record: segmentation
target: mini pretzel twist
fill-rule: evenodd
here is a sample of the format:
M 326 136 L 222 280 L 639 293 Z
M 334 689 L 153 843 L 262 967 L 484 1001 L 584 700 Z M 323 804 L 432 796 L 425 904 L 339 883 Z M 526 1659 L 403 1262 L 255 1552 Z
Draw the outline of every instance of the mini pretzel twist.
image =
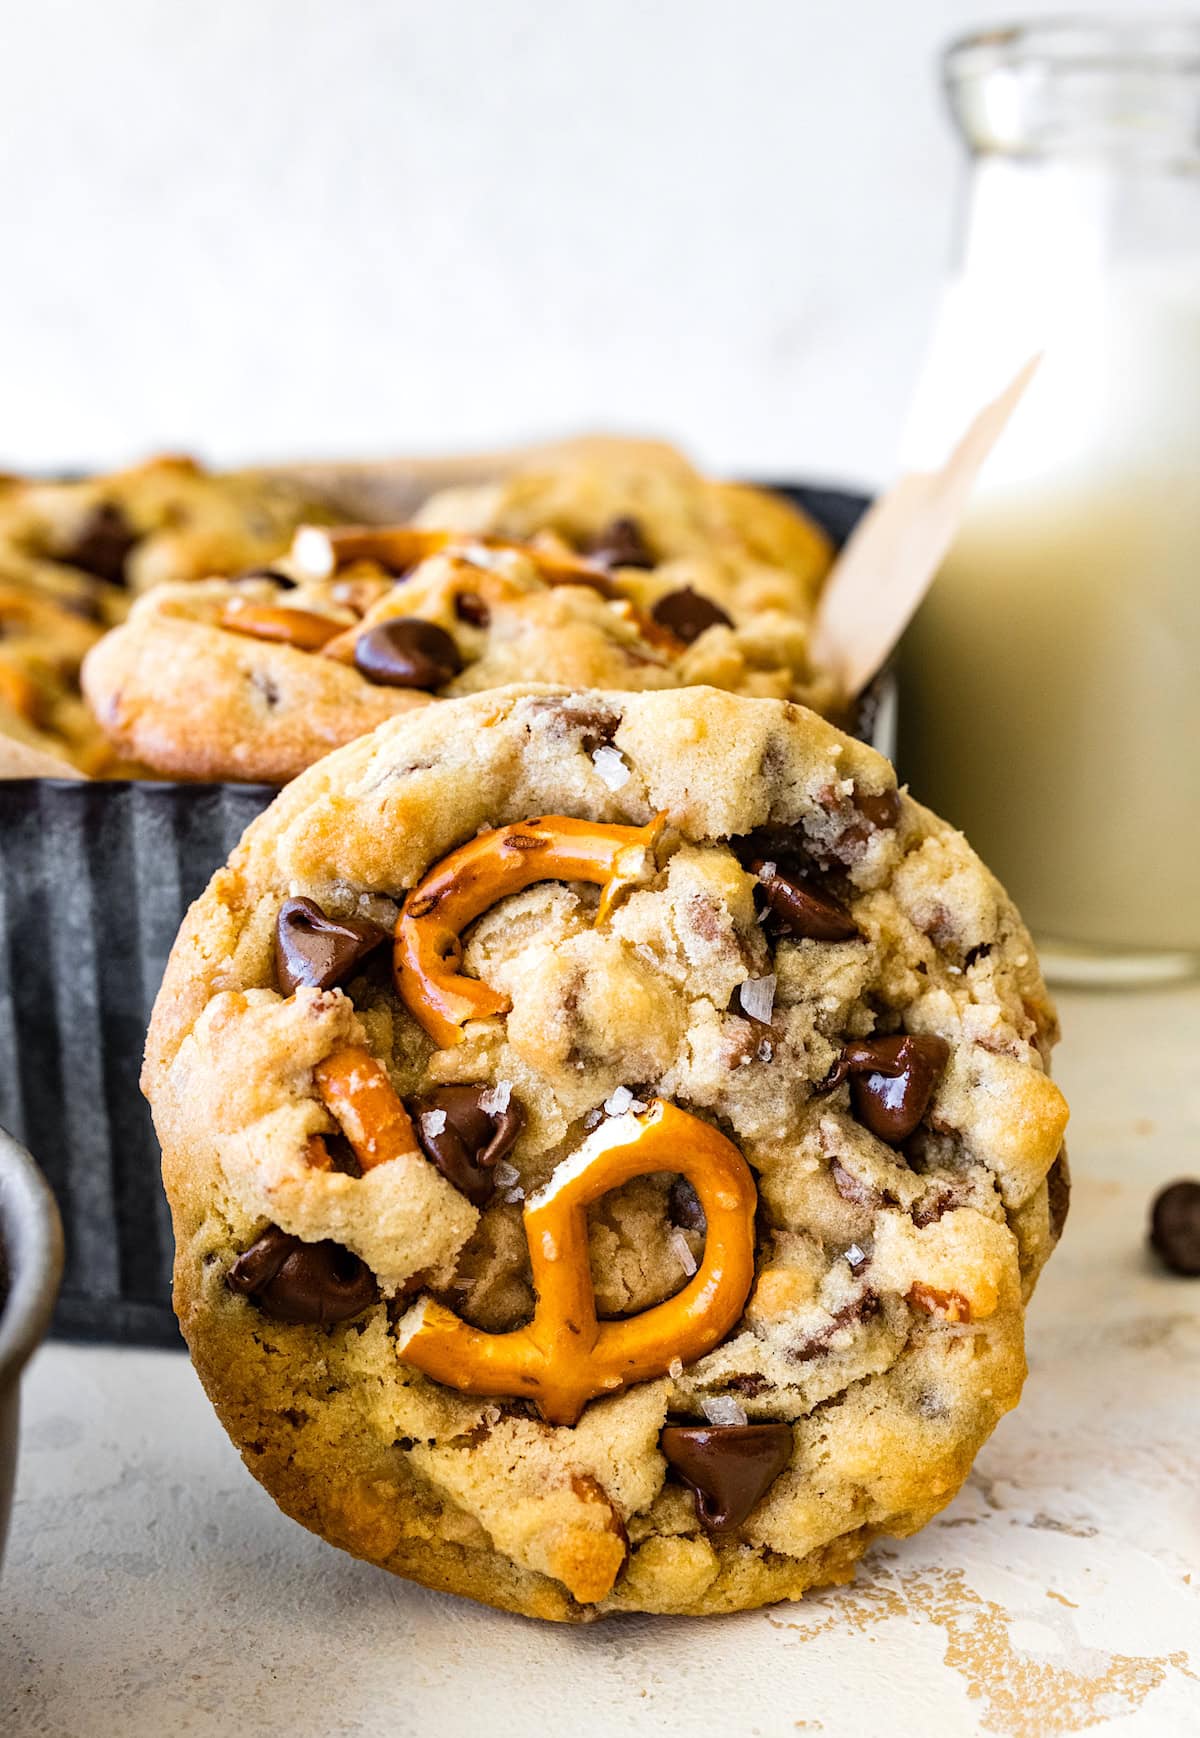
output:
M 365 1048 L 350 1045 L 334 1053 L 315 1068 L 314 1075 L 320 1097 L 342 1129 L 353 1150 L 363 1173 L 398 1157 L 421 1154 L 411 1121 L 383 1066 Z M 331 1161 L 326 1144 L 318 1135 L 310 1141 L 307 1156 L 310 1167 L 320 1170 L 330 1169 Z
M 398 992 L 418 1021 L 441 1048 L 461 1042 L 465 1022 L 505 1013 L 512 1004 L 506 996 L 461 972 L 461 932 L 491 906 L 537 882 L 547 880 L 583 880 L 604 888 L 595 922 L 603 923 L 619 897 L 654 869 L 654 848 L 667 818 L 661 814 L 643 828 L 603 824 L 556 816 L 535 819 L 483 833 L 445 858 L 409 893 L 395 928 L 394 971 Z
M 602 1124 L 527 1203 L 523 1213 L 537 1303 L 531 1322 L 508 1334 L 490 1334 L 470 1326 L 427 1295 L 400 1320 L 396 1337 L 399 1356 L 433 1379 L 470 1394 L 527 1397 L 550 1424 L 574 1425 L 589 1399 L 665 1374 L 674 1360 L 692 1361 L 720 1342 L 739 1318 L 753 1280 L 756 1191 L 751 1171 L 737 1148 L 709 1124 L 659 1099 L 642 1115 L 627 1114 Z M 703 1260 L 691 1281 L 676 1296 L 629 1319 L 599 1322 L 590 1272 L 586 1208 L 601 1196 L 640 1175 L 662 1171 L 681 1172 L 695 1189 L 707 1218 Z

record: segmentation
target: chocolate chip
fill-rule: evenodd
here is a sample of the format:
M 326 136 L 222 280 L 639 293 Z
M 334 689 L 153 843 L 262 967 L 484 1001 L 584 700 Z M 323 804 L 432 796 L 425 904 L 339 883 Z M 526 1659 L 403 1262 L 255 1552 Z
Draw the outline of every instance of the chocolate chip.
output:
M 61 553 L 61 560 L 115 585 L 125 584 L 125 559 L 139 539 L 120 506 L 114 502 L 101 502 L 94 507 L 81 526 L 74 542 Z
M 263 1312 L 279 1321 L 327 1326 L 354 1317 L 378 1301 L 378 1289 L 372 1271 L 353 1253 L 334 1241 L 307 1243 L 271 1225 L 260 1238 L 236 1259 L 225 1277 L 230 1290 L 253 1301 Z
M 440 625 L 415 617 L 400 617 L 379 623 L 356 640 L 354 656 L 355 666 L 364 677 L 376 684 L 431 692 L 443 686 L 462 670 L 462 660 L 453 638 Z
M 276 978 L 282 994 L 291 995 L 300 986 L 327 990 L 344 981 L 362 960 L 390 939 L 387 930 L 367 919 L 332 919 L 311 899 L 299 897 L 285 900 L 277 917 L 275 960 Z
M 647 544 L 638 521 L 630 516 L 619 516 L 584 544 L 583 550 L 596 564 L 610 569 L 621 567 L 652 569 L 655 565 L 655 558 Z
M 876 795 L 860 791 L 856 787 L 852 799 L 853 805 L 873 829 L 889 830 L 895 827 L 899 819 L 901 810 L 901 799 L 897 790 L 890 789 Z
M 477 592 L 463 591 L 457 594 L 455 600 L 455 613 L 457 618 L 467 624 L 482 629 L 486 628 L 490 621 L 490 611 L 486 602 Z
M 421 1095 L 410 1102 L 418 1140 L 425 1154 L 447 1180 L 475 1206 L 484 1207 L 495 1192 L 493 1169 L 513 1147 L 524 1122 L 524 1114 L 518 1102 L 511 1098 L 503 1111 L 484 1110 L 481 1101 L 490 1091 L 485 1086 L 449 1085 Z M 437 1121 L 437 1113 L 442 1113 L 443 1122 L 439 1131 L 431 1134 L 428 1123 Z
M 683 1229 L 699 1232 L 706 1232 L 706 1216 L 698 1194 L 693 1185 L 681 1175 L 672 1182 L 668 1195 L 668 1213 L 673 1225 Z
M 880 1300 L 876 1292 L 867 1288 L 855 1299 L 834 1313 L 827 1325 L 787 1348 L 787 1356 L 791 1361 L 801 1363 L 810 1362 L 828 1352 L 835 1338 L 859 1323 L 872 1320 L 880 1312 Z M 866 1264 L 866 1258 L 860 1250 L 861 1260 L 849 1262 L 853 1271 Z
M 1055 1160 L 1047 1175 L 1048 1209 L 1051 1233 L 1056 1243 L 1061 1236 L 1069 1211 L 1071 1188 L 1070 1171 L 1064 1147 Z
M 893 1146 L 899 1145 L 913 1133 L 925 1113 L 949 1056 L 949 1044 L 938 1036 L 900 1035 L 849 1043 L 819 1090 L 830 1090 L 848 1078 L 854 1115 L 871 1133 Z
M 1153 1203 L 1151 1219 L 1150 1241 L 1161 1261 L 1171 1272 L 1190 1277 L 1200 1276 L 1200 1180 L 1179 1180 L 1161 1191 Z
M 893 789 L 876 794 L 866 793 L 854 787 L 848 796 L 836 785 L 827 785 L 817 792 L 817 801 L 836 824 L 836 830 L 824 836 L 821 859 L 849 865 L 861 859 L 869 842 L 877 831 L 893 829 L 899 820 L 902 806 L 899 792 Z
M 875 1211 L 883 1204 L 884 1198 L 882 1193 L 847 1169 L 835 1158 L 830 1163 L 830 1176 L 841 1198 L 851 1203 Z
M 708 1532 L 721 1533 L 740 1527 L 790 1460 L 793 1443 L 792 1428 L 785 1423 L 757 1423 L 743 1425 L 665 1426 L 660 1435 L 661 1452 L 694 1492 L 698 1517 Z
M 654 621 L 689 646 L 712 626 L 733 627 L 732 619 L 715 602 L 689 587 L 684 587 L 658 598 L 652 607 L 651 614 Z
M 859 938 L 859 928 L 832 898 L 818 894 L 800 880 L 790 879 L 779 872 L 778 867 L 757 859 L 751 859 L 748 868 L 757 877 L 762 899 L 773 920 L 773 927 L 780 935 L 821 941 L 836 942 Z

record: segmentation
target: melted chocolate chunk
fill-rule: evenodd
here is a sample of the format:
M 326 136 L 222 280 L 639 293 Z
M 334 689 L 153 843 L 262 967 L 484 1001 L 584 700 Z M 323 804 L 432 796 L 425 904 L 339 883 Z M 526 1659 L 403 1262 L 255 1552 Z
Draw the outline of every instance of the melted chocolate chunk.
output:
M 1187 1277 L 1200 1277 L 1200 1180 L 1179 1180 L 1161 1191 L 1152 1205 L 1150 1242 L 1163 1264 L 1172 1272 Z
M 876 795 L 863 792 L 856 788 L 852 798 L 853 805 L 869 824 L 875 830 L 890 830 L 896 826 L 901 812 L 901 800 L 898 790 L 890 789 Z
M 112 584 L 122 586 L 125 582 L 125 561 L 139 537 L 116 502 L 100 502 L 90 513 L 81 526 L 74 543 L 62 552 L 61 560 Z
M 630 516 L 621 516 L 614 519 L 602 530 L 585 543 L 582 551 L 598 565 L 610 569 L 622 567 L 648 569 L 655 567 L 655 558 L 647 544 L 638 521 Z
M 861 935 L 858 927 L 835 900 L 818 894 L 798 879 L 794 880 L 780 873 L 777 866 L 769 866 L 762 859 L 752 858 L 747 867 L 756 876 L 766 910 L 770 915 L 772 928 L 782 936 L 833 942 L 855 939 Z
M 444 1177 L 475 1206 L 484 1207 L 495 1193 L 494 1167 L 504 1158 L 514 1144 L 524 1123 L 524 1113 L 518 1102 L 511 1098 L 504 1111 L 486 1111 L 480 1102 L 490 1092 L 486 1086 L 447 1085 L 417 1097 L 410 1102 L 416 1134 L 423 1151 Z M 437 1122 L 439 1112 L 444 1119 L 439 1132 L 430 1132 L 428 1122 Z
M 652 607 L 651 614 L 655 622 L 686 644 L 691 645 L 708 629 L 715 626 L 733 627 L 732 619 L 713 601 L 689 587 L 684 587 L 658 598 Z
M 375 684 L 433 692 L 453 679 L 462 670 L 462 659 L 452 636 L 438 625 L 417 617 L 400 617 L 379 623 L 360 637 L 355 644 L 354 661 L 359 673 Z
M 787 1465 L 792 1454 L 793 1438 L 791 1427 L 785 1423 L 758 1423 L 743 1425 L 665 1426 L 660 1435 L 661 1452 L 694 1493 L 698 1517 L 709 1532 L 719 1533 L 734 1530 L 746 1520 L 766 1491 Z
M 838 832 L 824 846 L 822 860 L 848 866 L 860 859 L 872 835 L 877 831 L 893 829 L 899 820 L 902 807 L 899 792 L 893 789 L 876 794 L 864 792 L 855 787 L 847 798 L 838 787 L 830 785 L 818 793 L 818 800 L 827 813 L 839 822 Z
M 227 1273 L 226 1283 L 233 1292 L 249 1299 L 267 1315 L 284 1322 L 327 1326 L 354 1317 L 378 1301 L 378 1289 L 372 1272 L 360 1258 L 334 1241 L 307 1243 L 271 1225 L 260 1238 L 236 1259 Z
M 854 1115 L 870 1132 L 889 1144 L 897 1147 L 913 1133 L 926 1112 L 949 1056 L 949 1044 L 939 1037 L 903 1034 L 849 1043 L 820 1090 L 830 1090 L 848 1078 Z
M 325 990 L 342 983 L 363 959 L 390 939 L 387 930 L 367 919 L 332 919 L 311 898 L 289 898 L 280 908 L 276 928 L 275 968 L 278 985 L 282 994 L 291 995 L 300 985 Z

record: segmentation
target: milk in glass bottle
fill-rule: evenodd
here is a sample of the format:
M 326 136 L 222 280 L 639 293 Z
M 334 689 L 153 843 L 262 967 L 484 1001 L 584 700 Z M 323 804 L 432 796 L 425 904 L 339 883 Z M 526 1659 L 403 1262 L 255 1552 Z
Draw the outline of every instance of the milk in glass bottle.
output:
M 944 68 L 952 111 L 972 154 L 959 271 L 949 285 L 906 438 L 905 464 L 923 469 L 940 461 L 954 437 L 1034 352 L 1043 358 L 1032 385 L 982 472 L 964 527 L 902 647 L 901 768 L 915 795 L 960 827 L 1016 898 L 1055 977 L 1114 982 L 1184 974 L 1200 964 L 1200 22 L 1140 23 L 1130 18 L 1035 25 L 976 36 L 949 49 Z

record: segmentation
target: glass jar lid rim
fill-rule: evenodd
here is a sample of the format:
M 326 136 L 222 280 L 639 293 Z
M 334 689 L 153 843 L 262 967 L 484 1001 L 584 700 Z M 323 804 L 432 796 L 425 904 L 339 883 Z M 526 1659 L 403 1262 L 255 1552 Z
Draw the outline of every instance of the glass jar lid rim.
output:
M 951 40 L 943 51 L 943 66 L 947 80 L 975 77 L 995 69 L 1039 66 L 1064 71 L 1109 69 L 1126 73 L 1200 75 L 1200 14 L 1137 15 L 1131 12 L 1106 14 L 1067 14 L 975 30 Z

